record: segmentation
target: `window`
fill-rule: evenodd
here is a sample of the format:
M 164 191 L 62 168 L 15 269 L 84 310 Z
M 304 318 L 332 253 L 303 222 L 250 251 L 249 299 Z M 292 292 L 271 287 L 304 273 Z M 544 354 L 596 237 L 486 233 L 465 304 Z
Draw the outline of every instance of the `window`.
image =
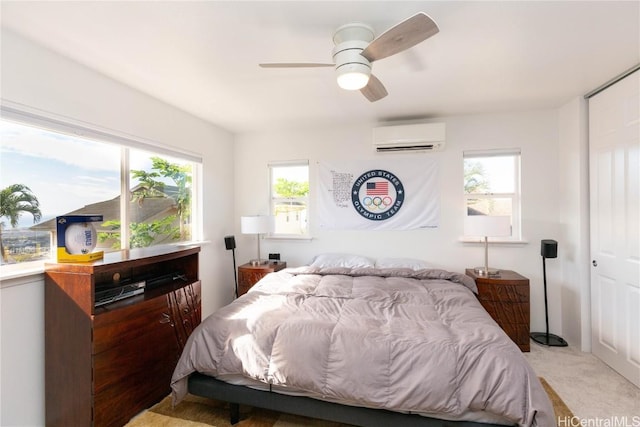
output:
M 192 175 L 193 167 L 192 163 L 175 157 L 161 156 L 153 152 L 130 149 L 129 154 L 130 188 L 131 198 L 129 214 L 130 247 L 138 247 L 192 240 L 191 218 L 192 204 Z
M 125 248 L 142 247 L 188 241 L 200 236 L 193 222 L 193 183 L 198 162 L 184 158 L 178 153 L 169 156 L 167 149 L 154 150 L 153 146 L 107 135 L 76 128 L 72 124 L 62 131 L 54 124 L 50 127 L 36 127 L 29 124 L 1 119 L 0 124 L 0 135 L 2 139 L 0 163 L 0 188 L 2 195 L 0 218 L 0 237 L 2 265 L 21 263 L 55 258 L 55 216 L 71 214 L 95 214 L 103 216 L 104 222 L 95 225 L 98 232 L 98 248 L 107 252 Z M 122 234 L 122 223 L 127 226 Z
M 308 207 L 309 185 L 309 171 L 308 162 L 303 162 L 273 163 L 269 165 L 270 173 L 271 212 L 275 217 L 275 230 L 272 236 L 283 237 L 308 237 Z
M 466 215 L 511 216 L 512 235 L 509 240 L 521 240 L 520 203 L 520 150 L 496 150 L 492 151 L 464 152 L 464 192 Z

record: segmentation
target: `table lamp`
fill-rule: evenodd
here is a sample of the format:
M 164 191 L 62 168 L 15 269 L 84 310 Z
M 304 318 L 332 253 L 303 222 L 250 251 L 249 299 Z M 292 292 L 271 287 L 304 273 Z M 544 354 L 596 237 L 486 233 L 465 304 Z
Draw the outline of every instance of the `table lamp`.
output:
M 275 220 L 274 216 L 260 215 L 255 216 L 245 216 L 241 217 L 241 232 L 244 234 L 257 234 L 257 258 L 250 261 L 251 264 L 255 266 L 269 263 L 268 260 L 261 259 L 260 254 L 260 235 L 274 231 L 275 224 Z
M 485 251 L 484 262 L 484 266 L 474 268 L 475 273 L 481 276 L 487 276 L 500 274 L 498 270 L 490 268 L 488 262 L 488 237 L 511 236 L 511 220 L 510 216 L 471 215 L 470 215 L 466 215 L 464 229 L 465 236 L 471 236 L 484 237 L 484 247 Z

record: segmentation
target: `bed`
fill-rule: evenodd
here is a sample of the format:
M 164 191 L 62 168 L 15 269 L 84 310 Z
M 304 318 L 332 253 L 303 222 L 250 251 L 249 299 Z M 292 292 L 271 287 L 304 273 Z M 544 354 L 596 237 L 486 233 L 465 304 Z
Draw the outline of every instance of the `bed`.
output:
M 518 348 L 489 316 L 475 297 L 475 282 L 466 275 L 414 265 L 368 261 L 354 262 L 351 258 L 325 258 L 308 266 L 287 269 L 267 275 L 247 293 L 205 319 L 189 338 L 172 378 L 173 401 L 176 405 L 188 393 L 231 402 L 232 423 L 237 421 L 239 403 L 357 425 L 485 426 L 490 425 L 555 426 L 553 408 L 537 377 Z

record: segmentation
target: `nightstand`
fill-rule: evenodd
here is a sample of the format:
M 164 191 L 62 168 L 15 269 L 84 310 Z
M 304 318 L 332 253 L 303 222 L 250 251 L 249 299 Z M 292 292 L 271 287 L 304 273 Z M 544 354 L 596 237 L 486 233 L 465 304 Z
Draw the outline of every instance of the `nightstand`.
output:
M 527 353 L 530 349 L 529 333 L 530 329 L 530 302 L 529 279 L 513 271 L 507 270 L 501 270 L 498 276 L 481 276 L 475 273 L 473 269 L 466 269 L 465 273 L 474 279 L 478 288 L 478 298 L 481 304 L 496 322 L 519 347 L 523 351 Z
M 238 296 L 245 294 L 252 286 L 269 273 L 279 271 L 286 268 L 286 262 L 278 261 L 277 263 L 271 262 L 265 264 L 254 266 L 249 262 L 238 267 Z

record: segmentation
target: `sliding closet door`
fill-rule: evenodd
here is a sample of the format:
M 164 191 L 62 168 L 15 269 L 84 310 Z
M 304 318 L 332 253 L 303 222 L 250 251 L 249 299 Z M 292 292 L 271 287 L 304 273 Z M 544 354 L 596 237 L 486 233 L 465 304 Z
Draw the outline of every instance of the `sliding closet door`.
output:
M 592 260 L 591 275 L 592 349 L 593 353 L 636 385 L 640 386 L 640 210 L 640 71 L 637 71 L 589 99 L 591 251 Z

